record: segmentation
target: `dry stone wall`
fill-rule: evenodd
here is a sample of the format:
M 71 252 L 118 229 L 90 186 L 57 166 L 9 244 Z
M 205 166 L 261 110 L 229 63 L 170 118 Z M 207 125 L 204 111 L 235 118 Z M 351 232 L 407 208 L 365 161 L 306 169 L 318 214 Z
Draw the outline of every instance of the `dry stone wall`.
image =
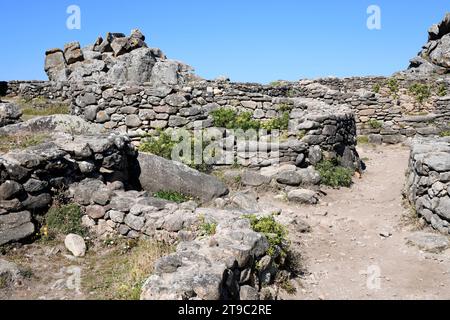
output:
M 406 183 L 405 193 L 412 206 L 416 211 L 418 215 L 424 219 L 436 229 L 446 234 L 450 233 L 450 138 L 432 139 L 422 139 L 415 139 L 412 144 Z
M 0 157 L 0 245 L 7 243 L 24 239 L 34 234 L 37 216 L 46 212 L 52 203 L 54 194 L 75 182 L 87 178 L 98 179 L 106 182 L 121 181 L 126 184 L 128 180 L 128 167 L 130 159 L 136 156 L 135 152 L 126 136 L 115 135 L 75 136 L 60 134 L 52 137 L 52 142 L 47 142 L 24 150 L 12 151 Z
M 368 136 L 371 143 L 398 143 L 416 135 L 423 136 L 438 135 L 443 131 L 449 130 L 450 114 L 450 79 L 444 77 L 440 78 L 425 76 L 397 76 L 395 82 L 389 84 L 390 78 L 379 77 L 331 78 L 312 80 L 305 80 L 293 83 L 282 82 L 270 85 L 263 85 L 247 83 L 232 83 L 224 81 L 200 81 L 192 82 L 183 87 L 176 86 L 155 88 L 147 85 L 135 86 L 125 86 L 97 85 L 91 82 L 54 84 L 47 82 L 9 82 L 7 91 L 8 95 L 24 95 L 31 98 L 41 96 L 65 100 L 70 98 L 73 103 L 74 113 L 85 116 L 89 121 L 101 123 L 108 129 L 115 128 L 128 133 L 137 140 L 141 134 L 157 129 L 171 127 L 191 127 L 198 125 L 205 127 L 211 126 L 211 119 L 207 117 L 209 112 L 220 107 L 229 107 L 252 112 L 255 119 L 265 120 L 280 116 L 279 105 L 294 103 L 292 98 L 309 98 L 320 101 L 332 106 L 348 106 L 355 114 L 358 135 Z M 430 91 L 430 96 L 420 103 L 410 90 L 413 85 L 426 86 Z

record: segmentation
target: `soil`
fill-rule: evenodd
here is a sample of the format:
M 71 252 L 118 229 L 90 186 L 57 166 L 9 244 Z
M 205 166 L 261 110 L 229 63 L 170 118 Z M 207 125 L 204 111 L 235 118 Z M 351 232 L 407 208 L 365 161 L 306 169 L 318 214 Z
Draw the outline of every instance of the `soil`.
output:
M 356 179 L 353 187 L 336 190 L 325 190 L 327 194 L 317 207 L 305 206 L 289 207 L 295 215 L 310 224 L 312 231 L 302 235 L 300 239 L 291 239 L 303 256 L 303 264 L 307 272 L 298 281 L 297 291 L 295 295 L 283 295 L 283 299 L 384 299 L 450 299 L 450 249 L 436 254 L 424 252 L 418 248 L 407 244 L 406 238 L 423 227 L 425 232 L 434 233 L 431 228 L 423 226 L 407 205 L 402 194 L 410 149 L 403 146 L 385 146 L 375 147 L 367 145 L 359 150 L 361 158 L 367 162 L 367 170 L 360 179 Z

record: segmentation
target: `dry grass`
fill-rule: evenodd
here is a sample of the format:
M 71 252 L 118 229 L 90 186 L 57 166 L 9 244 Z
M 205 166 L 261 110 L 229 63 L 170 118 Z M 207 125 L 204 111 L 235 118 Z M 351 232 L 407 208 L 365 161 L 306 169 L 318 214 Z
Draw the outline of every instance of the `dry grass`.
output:
M 21 150 L 29 147 L 38 145 L 44 142 L 48 139 L 49 135 L 44 133 L 41 134 L 23 133 L 22 134 L 10 135 L 0 135 L 0 153 L 6 153 L 12 150 L 19 149 Z
M 136 241 L 124 240 L 113 240 L 107 243 L 114 246 L 110 251 L 102 256 L 96 255 L 88 258 L 89 270 L 84 271 L 84 276 L 82 282 L 83 291 L 86 291 L 93 299 L 108 300 L 139 300 L 142 287 L 146 279 L 152 274 L 154 263 L 161 257 L 169 254 L 173 252 L 174 248 L 166 244 L 148 240 L 140 240 Z
M 18 105 L 22 111 L 22 120 L 26 121 L 35 117 L 42 116 L 47 116 L 61 114 L 70 114 L 70 105 L 60 102 L 55 102 L 43 97 L 38 97 L 31 100 L 29 100 L 22 98 L 10 99 L 10 101 Z

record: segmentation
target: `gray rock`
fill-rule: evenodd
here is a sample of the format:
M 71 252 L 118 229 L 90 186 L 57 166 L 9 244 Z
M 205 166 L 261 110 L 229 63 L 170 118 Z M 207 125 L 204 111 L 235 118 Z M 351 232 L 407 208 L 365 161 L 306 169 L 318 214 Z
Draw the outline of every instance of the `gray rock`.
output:
M 73 256 L 78 257 L 84 257 L 87 249 L 86 244 L 84 240 L 81 236 L 74 234 L 70 234 L 66 236 L 64 243 L 67 250 L 71 252 Z
M 124 213 L 119 211 L 112 210 L 108 212 L 110 219 L 114 222 L 119 223 L 123 223 L 124 221 L 125 214 Z
M 77 62 L 83 61 L 84 59 L 83 53 L 82 53 L 79 42 L 73 42 L 66 44 L 64 47 L 64 56 L 66 61 L 69 65 L 74 63 Z
M 9 181 L 9 180 L 4 182 L 4 183 L 0 185 L 0 200 L 8 200 L 12 199 L 20 193 L 23 189 L 22 185 L 14 181 Z
M 31 221 L 31 214 L 27 210 L 22 212 L 17 212 L 4 215 L 0 215 L 0 245 L 6 244 L 11 242 L 18 241 L 25 239 L 33 234 L 34 234 L 35 229 L 34 225 Z
M 174 94 L 167 96 L 165 99 L 166 103 L 173 107 L 177 107 L 179 108 L 186 107 L 188 104 L 188 102 L 185 97 L 179 94 Z
M 99 205 L 91 205 L 87 207 L 86 208 L 86 214 L 93 219 L 100 219 L 104 217 L 105 215 L 105 208 Z
M 46 52 L 45 67 L 45 71 L 50 79 L 48 80 L 59 82 L 63 82 L 68 80 L 69 70 L 67 69 L 67 65 L 62 50 L 57 49 L 53 49 Z
M 444 152 L 435 152 L 426 155 L 423 160 L 423 164 L 427 165 L 431 170 L 441 172 L 450 171 L 450 153 Z
M 51 203 L 52 202 L 52 198 L 50 194 L 44 193 L 36 196 L 28 195 L 28 196 L 22 203 L 25 208 L 32 211 L 35 210 L 44 209 L 48 207 Z
M 1 127 L 19 122 L 20 117 L 22 116 L 22 112 L 19 107 L 14 104 L 10 103 L 1 103 L 1 100 L 0 102 L 0 127 Z
M 259 300 L 259 295 L 258 291 L 254 288 L 250 286 L 246 285 L 245 285 L 241 287 L 240 288 L 240 300 L 245 301 L 255 301 Z
M 125 122 L 127 126 L 128 127 L 135 128 L 141 126 L 142 122 L 139 117 L 140 116 L 136 115 L 132 114 L 134 115 L 128 115 L 126 118 Z
M 322 151 L 320 147 L 318 146 L 314 146 L 310 148 L 308 154 L 309 163 L 314 166 L 319 163 L 322 159 Z
M 131 214 L 128 214 L 125 218 L 124 223 L 132 229 L 136 231 L 140 231 L 143 229 L 145 222 L 145 218 L 136 216 Z
M 300 175 L 295 171 L 286 171 L 288 172 L 283 172 L 278 174 L 276 178 L 276 180 L 278 183 L 287 185 L 292 186 L 298 186 L 301 184 L 302 180 Z
M 450 244 L 448 237 L 432 233 L 420 232 L 416 232 L 407 238 L 407 243 L 414 245 L 418 247 L 422 250 L 434 253 L 438 253 L 448 248 Z
M 295 189 L 297 190 L 293 190 L 288 193 L 288 200 L 291 201 L 300 203 L 305 204 L 317 204 L 319 200 L 319 196 L 318 195 L 315 191 L 304 189 Z
M 450 221 L 450 196 L 446 196 L 439 199 L 439 203 L 437 207 L 436 208 L 436 213 L 443 218 Z
M 139 172 L 136 173 L 143 189 L 151 193 L 153 193 L 164 190 L 170 190 L 175 191 L 192 196 L 206 202 L 211 201 L 228 193 L 227 187 L 215 177 L 204 174 L 192 169 L 185 165 L 180 163 L 164 159 L 154 155 L 140 153 L 138 157 L 139 167 Z
M 248 186 L 258 187 L 262 185 L 269 184 L 271 179 L 256 172 L 247 170 L 241 176 L 241 181 L 243 185 Z

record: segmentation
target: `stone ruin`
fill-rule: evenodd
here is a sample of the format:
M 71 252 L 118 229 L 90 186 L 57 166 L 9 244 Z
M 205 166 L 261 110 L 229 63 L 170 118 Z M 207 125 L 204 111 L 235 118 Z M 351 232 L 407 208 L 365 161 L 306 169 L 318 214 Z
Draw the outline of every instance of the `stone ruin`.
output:
M 105 38 L 99 37 L 94 44 L 81 48 L 78 42 L 67 43 L 63 49 L 51 49 L 46 52 L 45 69 L 50 81 L 59 82 L 79 82 L 90 81 L 98 83 L 113 83 L 118 85 L 128 83 L 149 83 L 156 86 L 162 85 L 167 86 L 182 84 L 192 77 L 192 68 L 180 62 L 167 59 L 163 52 L 156 48 L 149 48 L 145 41 L 145 36 L 138 30 L 133 30 L 128 37 L 121 33 L 108 33 Z
M 31 238 L 36 231 L 37 220 L 51 205 L 58 189 L 67 190 L 70 200 L 83 208 L 83 223 L 100 236 L 118 234 L 130 238 L 146 237 L 178 244 L 176 252 L 157 261 L 154 274 L 145 282 L 141 299 L 258 299 L 264 297 L 260 288 L 271 283 L 282 271 L 276 267 L 282 257 L 268 255 L 269 243 L 263 235 L 253 231 L 245 214 L 272 215 L 278 208 L 261 208 L 250 190 L 232 193 L 222 181 L 179 163 L 136 151 L 143 137 L 161 130 L 213 130 L 214 123 L 211 113 L 220 108 L 250 113 L 254 120 L 265 122 L 289 114 L 289 125 L 286 133 L 275 147 L 262 138 L 241 142 L 230 129 L 219 128 L 218 147 L 224 147 L 224 156 L 241 165 L 237 173 L 243 185 L 250 188 L 270 187 L 285 192 L 288 200 L 299 203 L 314 204 L 320 201 L 319 185 L 321 177 L 314 167 L 323 159 L 338 159 L 342 166 L 361 171 L 365 168 L 356 150 L 357 135 L 365 135 L 371 143 L 401 143 L 414 137 L 405 194 L 419 215 L 438 230 L 449 234 L 450 143 L 448 139 L 436 140 L 436 136 L 448 129 L 450 121 L 450 96 L 431 96 L 426 115 L 413 113 L 423 112 L 423 105 L 419 106 L 403 96 L 393 97 L 374 90 L 374 86 L 388 79 L 381 78 L 320 79 L 266 86 L 254 84 L 232 83 L 224 79 L 209 81 L 193 76 L 191 68 L 182 63 L 167 59 L 161 50 L 148 47 L 141 32 L 134 29 L 129 37 L 116 33 L 109 33 L 92 45 L 82 48 L 79 43 L 69 43 L 63 49 L 47 50 L 45 66 L 50 82 L 10 82 L 1 87 L 4 95 L 48 98 L 70 102 L 72 115 L 55 115 L 20 122 L 20 110 L 10 104 L 0 104 L 0 135 L 6 136 L 26 132 L 52 132 L 41 145 L 18 151 L 12 151 L 0 156 L 0 245 Z M 448 78 L 434 75 L 448 73 L 449 19 L 449 14 L 443 21 L 430 29 L 428 44 L 398 81 L 404 91 L 412 84 L 434 81 L 450 89 Z M 178 204 L 155 198 L 154 193 L 163 190 L 176 191 L 194 196 L 197 200 Z M 216 235 L 208 237 L 201 236 L 199 225 L 205 222 L 217 225 Z M 225 164 L 218 161 L 215 165 L 219 168 Z M 381 126 L 369 126 L 378 121 Z
M 450 233 L 450 138 L 432 139 L 427 139 L 417 139 L 413 141 L 411 149 L 405 194 L 417 214 L 421 217 L 435 229 L 446 234 Z
M 410 65 L 406 73 L 433 74 L 448 74 L 450 71 L 450 13 L 447 13 L 443 20 L 439 23 L 431 26 L 428 32 L 428 42 L 423 47 L 417 56 L 410 61 Z

